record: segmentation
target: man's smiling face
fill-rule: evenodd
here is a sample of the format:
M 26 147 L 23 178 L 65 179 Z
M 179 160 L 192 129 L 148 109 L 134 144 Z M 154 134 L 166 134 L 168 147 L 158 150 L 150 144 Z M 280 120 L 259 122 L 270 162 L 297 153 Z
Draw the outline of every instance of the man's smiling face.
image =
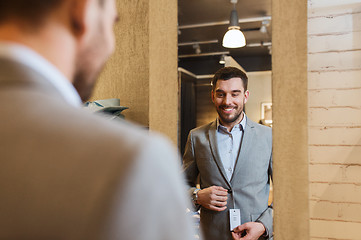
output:
M 215 106 L 218 113 L 221 124 L 227 127 L 232 127 L 240 122 L 243 118 L 243 114 L 244 104 L 248 101 L 249 92 L 244 90 L 243 82 L 241 78 L 237 77 L 226 80 L 219 79 L 216 84 L 212 93 L 212 100 Z

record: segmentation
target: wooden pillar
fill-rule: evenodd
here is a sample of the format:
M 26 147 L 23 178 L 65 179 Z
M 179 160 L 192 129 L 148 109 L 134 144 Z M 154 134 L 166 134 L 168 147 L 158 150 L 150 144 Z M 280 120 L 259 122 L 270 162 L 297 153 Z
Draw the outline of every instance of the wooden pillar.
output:
M 272 68 L 273 74 L 272 78 L 273 114 L 273 155 L 274 177 L 274 228 L 276 240 L 303 239 L 309 239 L 309 207 L 308 152 L 308 106 L 307 83 L 307 0 L 294 1 L 280 0 L 272 0 Z
M 117 4 L 120 20 L 115 28 L 116 40 L 116 51 L 106 66 L 97 84 L 92 99 L 120 98 L 121 104 L 130 108 L 124 112 L 126 119 L 148 127 L 152 130 L 160 131 L 172 139 L 176 144 L 178 129 L 178 90 L 177 67 L 177 0 L 118 0 Z

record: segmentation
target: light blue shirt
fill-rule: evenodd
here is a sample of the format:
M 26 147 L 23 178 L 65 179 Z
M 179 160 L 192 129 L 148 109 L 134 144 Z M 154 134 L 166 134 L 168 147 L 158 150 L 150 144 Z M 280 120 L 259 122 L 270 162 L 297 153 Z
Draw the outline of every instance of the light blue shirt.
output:
M 228 132 L 227 128 L 220 124 L 219 119 L 217 119 L 217 131 L 216 133 L 217 145 L 221 160 L 229 181 L 232 177 L 234 170 L 235 164 L 237 160 L 240 150 L 243 133 L 246 126 L 246 115 L 244 114 L 242 121 L 238 124 L 234 126 L 230 132 Z
M 56 88 L 65 99 L 68 103 L 76 107 L 81 107 L 82 102 L 79 95 L 74 87 L 68 79 L 52 64 L 43 57 L 37 53 L 26 46 L 10 42 L 6 42 L 0 41 L 0 57 L 6 59 L 12 60 L 25 65 L 41 74 L 46 79 Z

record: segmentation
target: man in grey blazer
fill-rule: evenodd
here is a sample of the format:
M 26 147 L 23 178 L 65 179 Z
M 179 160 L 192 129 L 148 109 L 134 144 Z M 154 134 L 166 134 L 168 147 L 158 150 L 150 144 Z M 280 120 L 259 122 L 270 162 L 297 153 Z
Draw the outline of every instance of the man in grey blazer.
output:
M 208 124 L 192 130 L 189 135 L 183 159 L 184 171 L 187 180 L 190 187 L 189 192 L 196 207 L 200 207 L 200 225 L 206 240 L 232 239 L 232 234 L 235 239 L 255 240 L 260 239 L 271 239 L 273 235 L 273 210 L 268 204 L 270 181 L 272 174 L 272 134 L 270 128 L 255 123 L 246 116 L 243 110 L 249 96 L 247 88 L 248 79 L 245 73 L 235 67 L 225 67 L 216 72 L 212 81 L 212 99 L 219 117 L 214 121 Z M 195 188 L 199 178 L 200 189 Z
M 36 239 L 71 240 L 133 240 L 137 239 L 158 240 L 185 240 L 193 238 L 192 227 L 186 214 L 188 200 L 185 193 L 185 185 L 180 173 L 180 159 L 171 142 L 156 134 L 147 132 L 126 122 L 113 122 L 82 109 L 80 96 L 84 102 L 89 96 L 99 71 L 114 48 L 113 24 L 117 19 L 115 0 L 8 0 L 0 2 L 0 195 L 0 239 L 15 240 Z

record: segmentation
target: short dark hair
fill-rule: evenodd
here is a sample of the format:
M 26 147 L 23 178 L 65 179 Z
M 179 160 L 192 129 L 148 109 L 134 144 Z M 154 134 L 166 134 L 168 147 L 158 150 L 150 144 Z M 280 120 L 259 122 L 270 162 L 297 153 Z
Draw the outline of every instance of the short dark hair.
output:
M 63 0 L 0 0 L 0 24 L 8 20 L 17 20 L 22 22 L 31 27 L 36 27 L 40 25 L 51 11 L 55 9 L 65 1 Z M 99 0 L 99 2 L 102 6 L 105 0 Z
M 31 26 L 35 26 L 41 23 L 49 12 L 59 6 L 64 0 L 0 0 L 0 24 L 5 21 L 14 19 L 19 20 Z
M 215 74 L 211 82 L 212 86 L 212 90 L 214 90 L 217 82 L 219 80 L 228 80 L 232 78 L 241 78 L 243 82 L 243 86 L 245 91 L 247 90 L 248 82 L 248 78 L 246 74 L 241 70 L 237 68 L 233 67 L 226 67 L 219 69 Z

